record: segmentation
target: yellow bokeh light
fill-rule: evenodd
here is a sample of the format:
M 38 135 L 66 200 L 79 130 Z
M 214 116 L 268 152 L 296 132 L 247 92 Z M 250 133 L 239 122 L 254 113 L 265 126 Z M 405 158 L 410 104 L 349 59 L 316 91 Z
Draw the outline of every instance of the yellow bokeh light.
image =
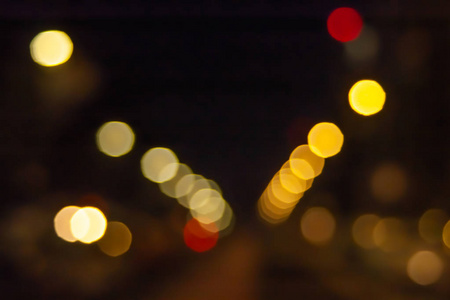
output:
M 299 194 L 305 192 L 307 188 L 306 180 L 302 179 L 298 177 L 292 172 L 290 168 L 283 168 L 279 171 L 278 176 L 279 180 L 284 189 L 289 192 L 293 194 Z
M 115 257 L 123 254 L 129 250 L 132 240 L 132 235 L 130 231 L 126 225 L 120 222 L 108 222 L 107 229 L 103 237 L 98 241 L 98 245 L 102 252 L 110 256 Z
M 181 179 L 185 177 L 187 175 L 191 175 L 192 171 L 190 167 L 184 164 L 179 164 L 178 169 L 176 174 L 173 178 L 168 181 L 163 182 L 159 184 L 160 190 L 166 195 L 170 197 L 175 198 L 183 196 L 189 192 L 187 190 L 184 194 L 181 190 L 177 192 L 176 188 Z
M 296 148 L 291 154 L 289 159 L 290 167 L 294 174 L 299 177 L 305 179 L 311 179 L 320 175 L 323 169 L 325 161 L 323 157 L 318 156 L 312 152 L 308 145 L 301 145 Z
M 352 237 L 356 244 L 363 248 L 368 249 L 374 248 L 376 246 L 373 237 L 373 232 L 375 227 L 381 218 L 373 214 L 366 214 L 357 218 L 354 223 L 352 227 Z
M 335 124 L 326 122 L 322 122 L 315 125 L 310 131 L 308 135 L 308 144 L 312 152 L 318 156 L 325 158 L 333 156 L 340 152 L 343 144 L 344 138 L 343 134 L 340 130 Z
M 177 198 L 178 203 L 185 207 L 189 209 L 190 207 L 190 203 L 192 196 L 196 194 L 199 191 L 203 189 L 211 189 L 210 181 L 206 179 L 202 176 L 197 174 L 188 175 L 184 176 L 176 186 L 176 190 L 181 194 L 187 192 L 186 194 Z
M 96 241 L 100 239 L 104 234 L 107 226 L 107 222 L 106 218 L 103 214 L 98 208 L 92 207 L 83 207 L 74 214 L 71 219 L 70 223 L 71 231 L 74 237 L 80 241 L 88 244 Z
M 450 221 L 448 221 L 445 225 L 443 229 L 443 231 L 442 236 L 444 244 L 449 248 L 450 248 Z
M 352 87 L 349 92 L 349 103 L 353 110 L 362 115 L 367 116 L 372 115 L 378 112 L 383 108 L 385 101 L 386 95 L 383 89 L 376 81 L 370 80 L 362 80 L 355 83 Z
M 67 206 L 60 210 L 56 215 L 54 219 L 54 226 L 57 236 L 64 240 L 70 242 L 74 242 L 78 239 L 74 237 L 71 231 L 70 224 L 71 219 L 74 214 L 80 209 L 80 207 L 74 206 Z
M 301 219 L 300 226 L 301 232 L 307 241 L 315 245 L 324 245 L 330 242 L 334 234 L 335 229 L 336 225 L 335 220 L 333 216 L 326 208 L 320 207 L 314 207 L 307 210 L 304 214 Z
M 282 180 L 279 173 L 277 173 L 270 183 L 269 187 L 275 198 L 276 198 L 280 201 L 286 203 L 297 203 L 299 199 L 303 196 L 303 193 L 295 193 L 291 192 L 287 189 L 285 187 L 282 183 Z
M 221 219 L 224 213 L 225 209 L 225 201 L 220 194 L 215 190 L 210 189 L 210 190 L 205 189 L 197 192 L 191 199 L 190 205 L 191 207 L 190 211 L 191 215 L 195 218 L 201 223 L 208 224 L 214 222 L 216 222 Z
M 69 36 L 65 32 L 54 30 L 49 31 L 45 31 L 40 33 L 34 37 L 30 44 L 30 50 L 32 59 L 37 63 L 43 66 L 49 67 L 59 65 L 66 62 L 71 56 L 73 51 L 73 44 Z
M 399 200 L 406 193 L 408 185 L 408 180 L 405 172 L 401 166 L 396 163 L 386 162 L 377 167 L 373 173 L 371 179 L 370 185 L 373 196 L 378 200 L 382 202 L 394 202 Z
M 144 154 L 141 160 L 141 169 L 144 176 L 148 179 L 152 181 L 157 183 L 161 183 L 172 179 L 176 174 L 178 170 L 179 164 L 178 159 L 173 151 L 167 148 L 157 147 L 149 150 Z
M 376 246 L 383 250 L 385 252 L 391 252 L 399 250 L 406 245 L 407 241 L 407 233 L 405 225 L 401 220 L 394 218 L 384 218 L 379 221 L 374 228 L 373 233 L 373 240 Z
M 107 155 L 114 157 L 118 157 L 126 154 L 132 149 L 135 140 L 135 136 L 130 126 L 125 123 L 121 122 L 114 121 L 112 122 L 108 122 L 101 126 L 97 132 L 96 139 L 99 150 Z
M 449 218 L 446 212 L 440 209 L 429 209 L 423 214 L 419 220 L 418 225 L 418 230 L 420 235 L 423 239 L 429 243 L 437 243 L 441 242 L 442 238 L 443 229 L 445 225 Z
M 443 263 L 440 257 L 431 251 L 419 251 L 412 256 L 409 260 L 407 264 L 407 273 L 410 279 L 416 283 L 420 285 L 429 285 L 434 283 L 438 281 L 442 275 L 443 271 Z

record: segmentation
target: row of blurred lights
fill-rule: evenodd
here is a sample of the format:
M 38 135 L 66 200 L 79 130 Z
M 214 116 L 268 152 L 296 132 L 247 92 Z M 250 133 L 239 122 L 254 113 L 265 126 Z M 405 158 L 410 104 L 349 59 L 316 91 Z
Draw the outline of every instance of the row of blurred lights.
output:
M 202 252 L 214 247 L 219 236 L 219 232 L 225 233 L 232 223 L 234 217 L 232 209 L 222 196 L 222 192 L 217 183 L 198 174 L 194 174 L 188 165 L 180 163 L 175 153 L 168 148 L 156 147 L 147 151 L 141 158 L 141 170 L 144 176 L 151 181 L 157 183 L 162 193 L 177 200 L 179 204 L 188 209 L 192 220 L 185 225 L 184 236 L 186 245 L 195 251 Z M 118 157 L 126 154 L 133 148 L 135 137 L 131 128 L 124 122 L 108 122 L 101 126 L 97 133 L 97 144 L 100 151 L 112 157 Z

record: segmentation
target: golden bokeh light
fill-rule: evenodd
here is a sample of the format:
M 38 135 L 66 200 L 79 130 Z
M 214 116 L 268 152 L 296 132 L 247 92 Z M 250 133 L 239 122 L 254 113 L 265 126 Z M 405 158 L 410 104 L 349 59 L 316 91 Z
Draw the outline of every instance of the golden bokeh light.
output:
M 409 260 L 407 264 L 407 274 L 411 280 L 420 285 L 428 285 L 432 284 L 436 282 L 441 278 L 443 271 L 444 266 L 442 261 L 440 257 L 431 251 L 419 251 L 412 256 Z
M 333 156 L 340 152 L 343 144 L 344 138 L 343 134 L 340 130 L 335 124 L 326 122 L 322 122 L 315 125 L 310 131 L 308 135 L 308 144 L 312 152 L 318 156 L 325 158 Z
M 89 244 L 98 240 L 103 236 L 107 227 L 107 222 L 106 218 L 102 212 L 98 208 L 92 207 L 84 207 L 75 212 L 70 221 L 70 226 L 72 234 L 76 239 L 84 243 Z
M 32 59 L 37 63 L 43 66 L 50 67 L 54 66 L 59 65 L 66 62 L 71 56 L 73 51 L 73 44 L 69 36 L 65 32 L 54 30 L 49 31 L 45 31 L 40 33 L 34 37 L 30 44 L 30 51 Z
M 379 221 L 375 226 L 373 233 L 373 240 L 376 246 L 385 252 L 392 252 L 400 250 L 406 245 L 407 241 L 407 232 L 405 224 L 400 220 L 396 218 L 384 218 Z
M 96 139 L 97 145 L 100 151 L 106 154 L 113 157 L 118 157 L 126 154 L 132 149 L 135 140 L 135 136 L 130 126 L 125 123 L 121 122 L 114 121 L 112 122 L 108 122 L 102 125 L 97 132 Z
M 175 176 L 171 179 L 167 181 L 160 183 L 159 184 L 160 190 L 166 195 L 170 197 L 175 198 L 183 196 L 189 192 L 187 191 L 184 193 L 178 191 L 178 194 L 176 188 L 181 179 L 183 178 L 187 175 L 191 175 L 192 171 L 190 167 L 184 164 L 179 164 L 177 172 Z
M 373 232 L 375 227 L 378 223 L 380 219 L 377 215 L 371 214 L 366 214 L 357 218 L 353 224 L 352 229 L 352 236 L 355 243 L 361 247 L 367 249 L 371 249 L 376 247 L 375 243 L 373 239 Z
M 189 175 L 182 178 L 177 185 L 177 189 L 182 195 L 184 191 L 189 191 L 185 195 L 177 198 L 178 203 L 185 207 L 189 209 L 190 207 L 190 203 L 192 196 L 202 189 L 211 189 L 210 182 L 202 176 L 197 174 Z
M 362 115 L 367 116 L 372 115 L 379 112 L 383 108 L 385 101 L 386 95 L 383 89 L 376 81 L 370 80 L 362 80 L 355 83 L 350 90 L 348 96 L 350 105 L 354 111 Z
M 326 208 L 320 207 L 314 207 L 307 210 L 303 215 L 301 219 L 300 225 L 300 229 L 302 234 L 309 243 L 320 246 L 329 243 L 333 236 L 335 231 L 336 224 L 335 219 L 331 213 Z
M 320 175 L 323 169 L 325 161 L 323 157 L 318 156 L 312 152 L 308 145 L 301 145 L 296 148 L 291 154 L 289 159 L 290 167 L 294 174 L 300 178 L 307 179 L 311 179 Z
M 71 231 L 70 222 L 72 217 L 80 208 L 81 207 L 73 206 L 67 206 L 63 208 L 56 214 L 56 215 L 54 219 L 54 228 L 57 235 L 59 237 L 64 240 L 70 242 L 74 242 L 78 240 L 74 237 Z
M 160 183 L 171 180 L 176 174 L 178 170 L 179 164 L 178 159 L 174 152 L 167 148 L 157 147 L 149 150 L 144 154 L 141 160 L 141 169 L 144 176 L 148 179 L 156 183 Z
M 108 222 L 106 231 L 103 237 L 97 243 L 102 252 L 110 256 L 115 257 L 123 254 L 129 250 L 132 240 L 132 235 L 130 231 L 126 225 L 120 222 Z
M 287 191 L 293 194 L 299 194 L 305 192 L 307 187 L 306 180 L 298 177 L 292 172 L 290 168 L 283 168 L 279 171 L 278 176 L 279 180 L 283 188 Z
M 444 227 L 449 218 L 446 212 L 440 209 L 429 209 L 423 214 L 419 220 L 418 225 L 418 230 L 420 235 L 423 239 L 429 243 L 440 243 L 442 239 L 442 235 Z
M 269 188 L 271 189 L 271 192 L 276 199 L 281 202 L 289 204 L 296 203 L 297 203 L 300 198 L 302 197 L 303 193 L 295 193 L 291 192 L 287 189 L 285 187 L 282 183 L 281 175 L 278 172 L 269 184 Z
M 442 238 L 443 241 L 445 245 L 449 248 L 450 248 L 450 221 L 448 221 L 445 225 L 443 229 Z
M 217 193 L 210 193 L 207 197 L 206 201 L 201 201 L 202 205 L 191 208 L 190 212 L 193 217 L 197 219 L 200 223 L 207 224 L 214 222 L 216 222 L 222 218 L 225 210 L 225 206 L 226 202 L 221 196 L 221 195 L 214 190 L 211 190 Z M 191 201 L 191 205 L 192 205 L 194 201 Z
M 372 174 L 370 183 L 371 191 L 374 197 L 381 202 L 394 202 L 399 201 L 401 197 L 405 195 L 408 186 L 408 182 L 406 174 L 402 167 L 399 164 L 391 162 L 387 162 L 378 166 Z

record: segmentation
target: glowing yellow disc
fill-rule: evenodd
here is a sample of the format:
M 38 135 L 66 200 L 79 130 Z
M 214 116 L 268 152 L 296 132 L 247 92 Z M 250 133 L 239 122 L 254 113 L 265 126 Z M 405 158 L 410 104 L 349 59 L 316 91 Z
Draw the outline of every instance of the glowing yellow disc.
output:
M 84 207 L 77 211 L 72 217 L 70 223 L 71 227 L 71 231 L 74 237 L 80 241 L 88 244 L 96 241 L 100 239 L 104 234 L 107 226 L 107 222 L 106 218 L 100 210 L 94 207 Z
M 367 116 L 372 115 L 379 112 L 383 108 L 385 101 L 386 95 L 383 89 L 376 81 L 370 80 L 361 80 L 353 85 L 349 92 L 349 103 L 353 110 L 362 115 Z
M 135 138 L 134 134 L 132 130 L 126 123 L 113 121 L 115 122 L 108 122 L 101 126 L 97 133 L 97 145 L 100 151 L 110 156 L 114 157 L 118 157 L 128 153 L 133 147 Z
M 52 30 L 39 33 L 39 34 L 34 37 L 30 44 L 30 50 L 32 58 L 35 62 L 43 66 L 49 67 L 54 66 L 61 64 L 65 62 L 71 57 L 73 50 L 73 44 L 69 36 L 65 33 L 61 31 Z
M 74 214 L 80 209 L 80 207 L 74 206 L 67 206 L 63 208 L 56 214 L 56 215 L 54 219 L 54 226 L 56 234 L 62 239 L 69 242 L 74 242 L 77 240 L 73 235 L 71 231 L 70 224 L 71 219 Z
M 179 166 L 178 158 L 172 150 L 165 148 L 157 147 L 149 150 L 144 154 L 141 160 L 141 169 L 144 176 L 148 179 L 156 183 L 160 183 L 171 180 L 172 178 L 176 176 Z
M 335 124 L 326 122 L 322 122 L 315 125 L 310 131 L 308 135 L 308 144 L 312 152 L 318 156 L 325 158 L 333 156 L 340 152 L 343 144 L 344 138 L 343 134 L 340 130 Z

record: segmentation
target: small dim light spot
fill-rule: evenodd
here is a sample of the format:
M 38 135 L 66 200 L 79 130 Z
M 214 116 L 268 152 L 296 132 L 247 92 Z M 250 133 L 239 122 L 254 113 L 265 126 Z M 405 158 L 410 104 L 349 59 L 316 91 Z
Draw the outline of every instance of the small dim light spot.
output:
M 324 158 L 317 155 L 313 153 L 308 145 L 299 146 L 291 153 L 289 161 L 291 170 L 299 177 L 305 179 L 312 179 L 312 177 L 316 177 L 321 174 L 325 162 Z M 311 178 L 310 167 L 314 173 Z M 305 161 L 307 164 L 306 166 Z
M 416 283 L 420 285 L 429 285 L 434 283 L 438 281 L 442 275 L 443 269 L 443 263 L 440 257 L 433 252 L 429 251 L 419 251 L 412 256 L 409 260 L 407 266 L 407 273 L 410 279 Z
M 312 152 L 318 156 L 325 158 L 333 156 L 340 152 L 343 144 L 344 138 L 343 134 L 340 130 L 335 124 L 326 122 L 322 122 L 315 125 L 310 131 L 308 135 L 308 144 Z
M 141 160 L 141 169 L 144 176 L 148 179 L 156 183 L 160 183 L 171 180 L 176 175 L 179 166 L 177 157 L 173 151 L 169 149 L 165 148 L 157 147 L 149 150 L 144 154 Z
M 74 214 L 80 209 L 80 207 L 74 206 L 67 206 L 60 210 L 56 215 L 54 219 L 54 226 L 57 236 L 64 240 L 70 242 L 74 242 L 78 240 L 73 236 L 73 235 L 71 231 L 70 224 L 71 219 Z
M 379 221 L 374 228 L 373 233 L 373 238 L 375 245 L 385 252 L 392 252 L 400 250 L 406 244 L 407 240 L 407 234 L 405 226 L 401 220 L 394 218 L 384 218 Z
M 71 219 L 70 224 L 72 233 L 75 238 L 84 243 L 89 244 L 98 240 L 104 235 L 107 226 L 107 222 L 106 218 L 103 214 L 98 208 L 92 207 L 83 207 L 74 214 Z
M 373 232 L 375 227 L 381 218 L 373 214 L 367 214 L 361 216 L 356 219 L 352 227 L 352 233 L 353 239 L 357 245 L 363 248 L 367 249 L 371 249 L 376 247 L 375 243 L 373 239 Z
M 118 157 L 126 154 L 131 151 L 135 140 L 135 136 L 130 126 L 125 123 L 113 121 L 114 122 L 108 122 L 101 126 L 97 133 L 97 145 L 100 151 L 110 156 L 114 157 Z
M 336 225 L 335 220 L 333 216 L 326 208 L 320 207 L 314 207 L 307 210 L 304 214 L 301 219 L 300 226 L 301 232 L 307 241 L 315 245 L 324 245 L 330 242 L 334 234 Z
M 448 221 L 445 225 L 443 229 L 443 231 L 442 235 L 444 244 L 449 248 L 450 248 L 450 221 Z
M 185 225 L 183 234 L 185 243 L 187 247 L 196 252 L 203 252 L 207 251 L 211 249 L 216 245 L 219 235 L 217 229 L 214 229 L 215 225 L 213 222 L 208 225 L 202 225 L 195 219 L 191 219 Z M 206 230 L 205 226 L 208 228 Z
M 429 209 L 423 214 L 419 220 L 418 225 L 418 230 L 420 235 L 423 239 L 429 243 L 440 243 L 442 239 L 443 228 L 448 220 L 448 216 L 447 213 L 440 209 Z
M 402 167 L 399 164 L 387 162 L 382 164 L 375 169 L 372 175 L 370 185 L 371 183 L 371 191 L 373 195 L 378 201 L 383 202 L 395 202 L 399 200 L 407 192 L 408 182 L 406 174 Z
M 30 50 L 32 59 L 37 63 L 43 66 L 50 67 L 54 66 L 59 65 L 66 62 L 71 56 L 73 51 L 73 44 L 69 36 L 65 32 L 54 30 L 49 31 L 45 31 L 40 33 L 34 37 L 30 44 Z
M 360 65 L 359 63 L 369 61 L 376 57 L 379 50 L 379 37 L 376 31 L 368 26 L 364 26 L 358 38 L 350 42 L 345 43 L 344 45 L 347 56 L 351 62 L 358 63 Z
M 120 222 L 108 222 L 106 231 L 103 237 L 97 243 L 102 252 L 110 256 L 115 257 L 123 254 L 129 250 L 132 240 L 132 235 L 130 231 L 126 225 Z
M 335 39 L 341 42 L 348 42 L 357 38 L 362 30 L 363 25 L 363 21 L 359 13 L 355 9 L 346 7 L 342 7 L 334 10 L 329 16 L 327 20 L 327 28 L 330 35 Z
M 376 81 L 370 80 L 362 80 L 355 83 L 350 90 L 348 95 L 351 108 L 356 112 L 362 115 L 367 116 L 375 114 L 382 110 L 386 99 L 386 95 L 383 89 Z

